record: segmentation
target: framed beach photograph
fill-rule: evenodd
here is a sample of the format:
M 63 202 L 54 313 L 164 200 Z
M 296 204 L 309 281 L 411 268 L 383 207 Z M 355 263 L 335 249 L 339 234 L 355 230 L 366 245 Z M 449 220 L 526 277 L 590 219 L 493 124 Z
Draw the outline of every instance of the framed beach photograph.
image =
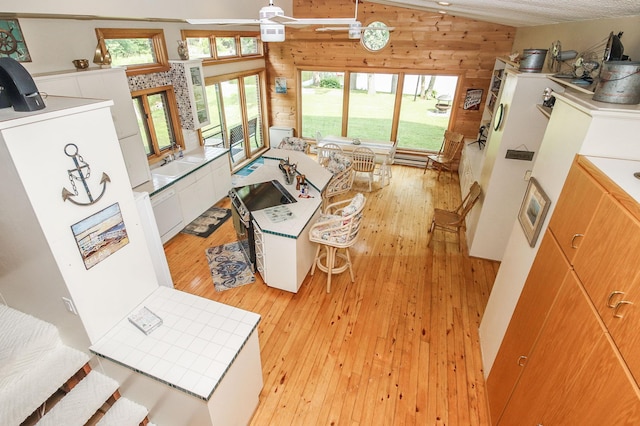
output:
M 90 216 L 71 226 L 72 231 L 87 270 L 94 266 L 117 251 L 124 246 L 128 244 L 129 240 L 120 209 L 119 204 L 116 203 Z
M 544 192 L 535 178 L 531 177 L 529 181 L 521 207 L 518 215 L 518 219 L 521 225 L 525 235 L 531 247 L 534 247 L 541 230 L 543 222 L 550 206 L 550 200 Z

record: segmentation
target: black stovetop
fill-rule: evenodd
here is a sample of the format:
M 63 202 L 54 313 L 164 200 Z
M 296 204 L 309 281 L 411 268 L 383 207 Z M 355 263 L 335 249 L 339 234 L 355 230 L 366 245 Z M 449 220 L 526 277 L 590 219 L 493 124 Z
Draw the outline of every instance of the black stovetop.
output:
M 295 198 L 289 194 L 287 190 L 276 180 L 270 181 L 238 187 L 233 189 L 245 206 L 250 211 L 255 211 L 284 204 L 288 204 L 298 202 Z

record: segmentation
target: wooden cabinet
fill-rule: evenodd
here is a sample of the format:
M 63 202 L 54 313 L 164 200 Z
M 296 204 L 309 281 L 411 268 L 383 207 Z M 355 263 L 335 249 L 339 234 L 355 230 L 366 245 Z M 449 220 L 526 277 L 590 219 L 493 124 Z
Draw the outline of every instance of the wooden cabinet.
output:
M 549 227 L 556 238 L 567 258 L 572 262 L 578 247 L 599 204 L 605 193 L 604 188 L 588 173 L 582 167 L 572 167 L 569 172 L 559 199 L 555 212 L 550 221 Z
M 543 239 L 537 256 L 523 290 L 488 379 L 487 386 L 491 415 L 494 425 L 500 417 L 527 361 L 554 302 L 556 296 L 565 278 L 569 273 L 569 266 L 553 236 L 547 231 Z
M 594 312 L 588 297 L 584 292 L 575 274 L 571 273 L 566 276 L 565 280 L 523 373 L 498 424 L 505 425 L 632 425 L 640 424 L 640 400 L 637 394 L 637 387 L 630 378 Z
M 623 197 L 627 204 L 617 201 L 623 191 L 585 159 L 579 157 L 572 167 L 557 206 L 530 272 L 488 379 L 487 386 L 493 423 L 500 425 L 565 425 L 640 424 L 640 391 L 636 378 L 640 377 L 640 332 L 640 316 L 636 307 L 640 302 L 640 249 L 640 220 L 628 209 L 630 197 Z
M 181 122 L 184 129 L 197 130 L 210 123 L 204 78 L 201 60 L 190 60 L 188 61 L 170 61 L 171 70 L 169 70 L 178 104 Z
M 607 196 L 602 202 L 593 219 L 575 256 L 574 267 L 613 338 L 634 375 L 640 380 L 640 332 L 640 275 L 640 223 L 611 196 Z

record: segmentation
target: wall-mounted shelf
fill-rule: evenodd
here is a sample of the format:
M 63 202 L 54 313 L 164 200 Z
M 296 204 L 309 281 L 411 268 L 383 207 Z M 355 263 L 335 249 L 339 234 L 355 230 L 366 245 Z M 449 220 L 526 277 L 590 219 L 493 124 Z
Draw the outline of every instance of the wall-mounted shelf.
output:
M 575 84 L 571 82 L 573 79 L 560 78 L 552 76 L 548 76 L 549 79 L 565 87 L 568 87 L 583 93 L 590 94 L 594 94 L 594 92 L 597 82 L 594 82 L 588 86 Z

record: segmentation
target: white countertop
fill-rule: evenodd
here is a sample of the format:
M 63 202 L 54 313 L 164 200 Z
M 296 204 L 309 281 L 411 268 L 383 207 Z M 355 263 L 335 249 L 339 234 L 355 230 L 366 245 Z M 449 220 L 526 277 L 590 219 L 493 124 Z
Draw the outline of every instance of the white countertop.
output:
M 218 158 L 228 153 L 228 149 L 205 146 L 184 153 L 182 159 L 178 158 L 174 161 L 182 163 L 188 163 L 192 166 L 189 171 L 177 177 L 172 177 L 155 174 L 153 171 L 159 169 L 163 166 L 156 166 L 151 169 L 151 179 L 143 184 L 132 189 L 137 192 L 147 192 L 152 196 L 176 183 L 181 179 L 191 174 Z
M 251 212 L 253 218 L 263 232 L 274 234 L 290 238 L 297 238 L 322 203 L 321 194 L 331 178 L 332 174 L 303 152 L 275 149 L 271 149 L 262 156 L 265 164 L 254 163 L 255 170 L 246 176 L 237 174 L 233 176 L 233 187 L 237 187 L 274 180 L 278 180 L 287 191 L 298 201 L 284 206 L 293 214 L 289 219 L 275 223 L 268 216 L 267 209 Z M 300 191 L 296 190 L 295 182 L 289 186 L 285 183 L 283 174 L 278 168 L 279 160 L 288 157 L 291 163 L 297 163 L 297 170 L 300 174 L 304 174 L 309 184 L 309 194 L 312 198 L 300 198 Z
M 177 290 L 160 286 L 131 313 L 146 307 L 162 319 L 164 323 L 147 336 L 125 318 L 90 348 L 92 352 L 204 400 L 209 399 L 260 321 L 260 315 Z
M 621 188 L 638 202 L 640 203 L 640 179 L 634 177 L 634 173 L 640 172 L 640 161 L 589 156 L 585 156 L 591 162 Z

